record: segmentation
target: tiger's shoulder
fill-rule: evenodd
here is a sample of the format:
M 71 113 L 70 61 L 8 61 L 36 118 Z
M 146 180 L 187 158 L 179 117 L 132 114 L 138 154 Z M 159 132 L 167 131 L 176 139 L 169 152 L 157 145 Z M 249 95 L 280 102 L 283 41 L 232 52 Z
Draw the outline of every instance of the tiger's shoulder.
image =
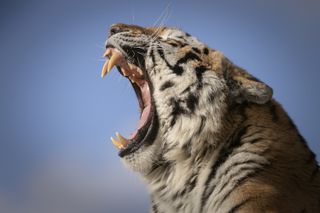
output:
M 222 167 L 220 172 L 225 172 L 238 164 L 245 164 L 249 167 L 250 163 L 264 162 L 261 168 L 257 168 L 258 172 L 251 177 L 248 175 L 238 188 L 236 186 L 229 196 L 229 200 L 238 204 L 232 207 L 239 212 L 316 212 L 320 211 L 320 172 L 318 163 L 315 155 L 310 149 L 294 123 L 283 108 L 276 100 L 273 99 L 262 105 L 250 103 L 244 105 L 246 107 L 239 107 L 234 109 L 235 117 L 239 116 L 242 124 L 238 126 L 238 131 L 237 140 L 228 149 L 232 150 L 225 163 L 230 168 Z M 239 174 L 247 169 L 245 167 L 238 170 Z M 239 158 L 235 158 L 238 152 Z M 220 208 L 221 212 L 223 212 L 223 207 Z

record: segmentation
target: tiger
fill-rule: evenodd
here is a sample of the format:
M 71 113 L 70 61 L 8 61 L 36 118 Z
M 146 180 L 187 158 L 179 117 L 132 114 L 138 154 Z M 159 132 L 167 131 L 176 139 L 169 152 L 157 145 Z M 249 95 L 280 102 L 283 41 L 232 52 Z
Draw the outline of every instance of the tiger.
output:
M 120 160 L 130 169 L 139 174 L 148 186 L 151 201 L 150 213 L 258 213 L 262 212 L 301 213 L 311 213 L 320 212 L 320 174 L 316 156 L 310 149 L 294 123 L 283 108 L 273 97 L 272 88 L 242 68 L 234 64 L 219 51 L 211 48 L 193 36 L 177 28 L 164 26 L 147 28 L 139 26 L 119 23 L 111 26 L 106 40 L 104 56 L 106 60 L 101 73 L 102 78 L 116 66 L 121 75 L 127 78 L 132 85 L 137 97 L 140 109 L 140 118 L 137 129 L 127 138 L 118 133 L 110 139 L 119 151 Z

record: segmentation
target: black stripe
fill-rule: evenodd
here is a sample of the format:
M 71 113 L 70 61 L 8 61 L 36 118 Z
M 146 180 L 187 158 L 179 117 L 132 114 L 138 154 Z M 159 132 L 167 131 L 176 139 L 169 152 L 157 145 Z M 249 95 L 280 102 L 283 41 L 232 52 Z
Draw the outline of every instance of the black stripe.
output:
M 135 38 L 138 36 L 136 34 L 126 33 L 122 33 L 121 37 L 124 38 L 122 37 L 129 38 Z
M 155 190 L 159 195 L 163 190 L 165 190 L 167 186 L 165 185 L 161 185 L 160 187 Z
M 168 143 L 164 143 L 162 149 L 162 153 L 166 153 L 170 150 L 172 149 L 169 149 L 168 145 L 169 147 Z
M 167 42 L 168 44 L 174 47 L 177 47 L 178 45 L 178 44 L 171 42 Z
M 186 189 L 184 193 L 188 192 L 186 193 L 188 193 L 192 191 L 195 187 L 197 183 L 198 179 L 198 171 L 194 171 L 190 178 L 189 179 L 188 183 L 186 187 L 187 191 Z
M 197 78 L 199 82 L 203 82 L 202 81 L 203 75 L 202 77 L 203 73 L 207 70 L 207 67 L 206 67 L 202 65 L 195 68 Z
M 244 153 L 257 155 L 261 155 L 265 154 L 263 155 L 267 154 L 268 151 L 270 151 L 270 149 L 267 149 L 267 148 L 263 150 L 259 150 L 259 152 L 256 152 L 252 150 L 243 150 L 245 149 L 235 151 L 233 154 L 234 155 L 238 154 L 239 153 Z
M 240 139 L 242 140 L 246 140 L 245 139 L 249 138 L 258 134 L 260 134 L 264 131 L 263 130 L 260 130 L 256 131 L 250 134 L 248 134 L 244 137 Z
M 229 71 L 228 72 L 228 67 L 224 66 L 223 67 L 223 74 L 224 78 L 226 81 L 228 86 L 232 86 L 229 84 L 232 84 Z
M 171 125 L 170 123 L 171 127 L 174 126 L 175 123 L 178 116 L 182 114 L 186 113 L 185 109 L 183 109 L 180 105 L 178 101 L 177 101 L 173 98 L 171 98 L 170 101 L 170 105 L 172 105 L 173 109 L 171 114 L 172 116 Z
M 172 199 L 173 201 L 177 199 L 179 197 L 180 197 L 185 194 L 186 190 L 186 187 L 184 187 L 182 191 L 179 191 L 175 193 L 172 197 Z
M 200 117 L 201 120 L 199 128 L 196 134 L 199 135 L 201 133 L 205 123 L 206 119 L 206 117 L 202 115 Z
M 190 157 L 191 155 L 191 147 L 192 149 L 191 144 L 192 140 L 190 138 L 182 147 L 182 149 L 186 152 L 184 153 L 188 156 L 186 157 Z
M 182 48 L 186 46 L 187 44 L 184 43 L 180 41 L 176 40 L 176 43 L 178 43 L 178 45 Z
M 173 67 L 170 68 L 174 71 L 175 74 L 180 75 L 184 72 L 183 68 L 179 65 L 176 65 Z
M 189 92 L 191 87 L 193 86 L 191 85 L 190 85 L 179 94 L 183 94 Z
M 180 203 L 176 206 L 177 211 L 181 210 L 180 209 L 183 205 L 184 204 Z
M 169 80 L 167 81 L 160 87 L 160 91 L 162 91 L 175 85 L 174 84 L 172 81 Z
M 154 51 L 152 48 L 149 54 L 151 57 L 152 63 L 154 67 L 155 64 L 155 60 Z
M 180 75 L 184 72 L 183 68 L 180 65 L 189 61 L 190 60 L 200 60 L 199 56 L 192 52 L 191 51 L 186 53 L 184 57 L 180 58 L 174 66 L 170 65 L 168 61 L 166 59 L 162 48 L 160 47 L 158 47 L 157 50 L 160 56 L 165 62 L 166 64 L 175 74 Z
M 162 47 L 159 46 L 157 49 L 157 51 L 160 57 L 167 62 L 165 57 L 164 54 Z
M 173 70 L 175 74 L 180 75 L 182 74 L 184 70 L 183 69 L 180 65 L 186 63 L 190 60 L 197 60 L 201 61 L 200 60 L 199 56 L 192 52 L 188 52 L 184 57 L 180 58 L 177 62 L 173 67 L 171 65 L 171 69 Z
M 196 60 L 200 61 L 200 60 L 199 56 L 194 53 L 190 51 L 191 52 L 187 52 L 184 57 L 180 58 L 177 62 L 176 65 L 177 65 L 188 62 L 190 60 Z
M 200 66 L 195 68 L 195 71 L 198 72 L 202 73 L 207 70 L 207 67 L 202 65 Z
M 176 66 L 171 66 L 167 60 L 166 59 L 164 55 L 163 49 L 160 47 L 157 49 L 158 53 L 163 60 L 164 60 L 166 64 L 175 74 L 180 75 L 182 74 L 184 70 L 183 69 L 179 64 L 174 65 Z
M 241 162 L 237 162 L 231 165 L 227 168 L 225 169 L 223 174 L 219 177 L 216 179 L 220 179 L 224 176 L 227 175 L 230 171 L 230 170 L 234 169 L 234 167 L 242 165 L 250 165 L 248 164 L 253 165 L 251 164 L 260 165 L 264 165 L 262 164 L 261 164 L 253 160 L 246 160 L 248 161 Z M 223 188 L 219 191 L 220 192 L 222 192 L 220 191 L 224 189 Z M 253 154 L 255 154 L 254 152 Z
M 248 162 L 238 163 L 236 163 L 232 165 L 225 170 L 227 171 L 223 173 L 225 174 L 220 175 L 222 176 L 216 179 L 222 180 L 222 177 L 226 176 L 230 171 L 231 170 L 236 166 L 245 165 L 244 167 L 239 170 L 241 171 L 239 171 L 235 174 L 230 177 L 228 182 L 225 183 L 217 193 L 218 194 L 220 194 L 228 184 L 229 183 L 232 181 L 232 178 L 237 177 L 241 172 L 246 171 L 252 171 L 260 169 L 261 168 L 253 168 L 250 166 L 248 166 L 253 164 L 257 165 L 261 165 L 260 164 L 254 161 L 250 160 Z M 223 201 L 224 200 L 220 201 L 223 202 Z M 250 165 L 249 163 L 250 161 Z
M 170 162 L 165 160 L 161 157 L 156 161 L 153 161 L 153 162 L 150 172 L 149 171 L 148 175 L 153 175 L 151 174 L 158 171 L 158 168 L 166 168 L 167 170 L 171 168 L 171 164 Z M 163 145 L 166 146 L 166 143 Z
M 176 38 L 183 39 L 181 40 L 185 41 L 187 40 L 183 37 L 185 36 L 176 36 Z
M 189 109 L 191 113 L 193 113 L 197 104 L 198 104 L 198 99 L 199 101 L 198 97 L 194 96 L 196 95 L 190 94 L 189 95 L 186 101 L 186 104 Z
M 152 213 L 159 213 L 157 203 L 156 205 L 152 199 Z
M 170 104 L 173 105 L 173 110 L 172 115 L 177 116 L 181 114 L 182 114 L 186 113 L 185 109 L 184 109 L 180 106 L 179 101 L 178 101 L 173 98 L 170 99 Z
M 261 137 L 253 139 L 249 141 L 247 142 L 253 144 L 254 144 L 261 141 L 266 140 L 263 138 L 259 138 Z
M 234 188 L 227 193 L 220 201 L 218 205 L 218 207 L 221 206 L 221 205 L 237 187 L 242 186 L 240 185 L 244 182 L 243 181 L 255 175 L 262 170 L 259 168 L 255 168 L 254 172 L 252 173 L 250 173 L 239 179 L 233 180 L 234 181 L 238 182 L 237 183 Z M 231 179 L 239 175 L 241 172 L 249 170 L 249 171 L 252 170 L 253 172 L 252 168 L 248 168 L 244 167 L 236 174 L 230 177 L 230 179 Z M 232 180 L 231 180 L 227 182 L 219 192 L 220 193 L 227 184 L 231 182 Z
M 191 48 L 196 52 L 196 53 L 201 54 L 201 52 L 198 48 L 194 47 Z
M 208 99 L 209 103 L 213 103 L 216 95 L 216 93 L 212 91 L 212 93 L 211 91 L 208 95 Z
M 197 183 L 198 179 L 198 171 L 196 172 L 194 172 L 188 180 L 188 181 L 185 185 L 185 186 L 182 191 L 179 191 L 175 193 L 172 197 L 172 200 L 175 200 L 179 197 L 180 198 L 186 194 L 192 191 L 195 187 Z
M 202 208 L 203 208 L 208 198 L 212 192 L 214 190 L 215 186 L 209 187 L 209 185 L 212 180 L 215 176 L 217 171 L 224 163 L 235 149 L 241 146 L 241 137 L 246 134 L 246 133 L 248 126 L 243 127 L 240 131 L 235 133 L 228 138 L 227 141 L 231 141 L 228 146 L 223 147 L 221 151 L 220 152 L 220 156 L 216 162 L 212 165 L 211 170 L 205 183 L 205 189 L 203 192 L 201 199 L 201 211 L 199 212 L 202 212 Z
M 232 207 L 228 212 L 229 213 L 236 213 L 237 210 L 238 212 L 238 210 L 249 202 L 253 200 L 252 198 L 248 198 L 244 200 Z
M 210 54 L 209 53 L 209 51 L 207 47 L 206 46 L 203 50 L 203 53 L 206 55 Z
M 188 192 L 191 192 L 193 190 L 197 183 L 198 177 L 198 176 L 197 174 L 193 180 L 192 178 L 192 180 L 188 186 Z
M 277 107 L 274 103 L 270 102 L 269 105 L 269 109 L 272 117 L 272 121 L 277 122 L 279 118 L 277 112 Z

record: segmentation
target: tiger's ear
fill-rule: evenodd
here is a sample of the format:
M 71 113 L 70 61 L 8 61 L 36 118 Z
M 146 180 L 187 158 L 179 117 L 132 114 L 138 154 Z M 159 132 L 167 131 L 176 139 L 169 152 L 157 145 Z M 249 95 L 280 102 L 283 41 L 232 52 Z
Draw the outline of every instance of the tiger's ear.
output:
M 259 104 L 263 104 L 267 102 L 272 99 L 273 92 L 272 88 L 267 85 L 263 82 L 254 77 L 244 70 L 230 63 L 227 64 L 227 68 L 225 71 L 225 78 L 229 87 L 231 94 L 237 103 L 241 103 L 245 101 L 251 102 Z

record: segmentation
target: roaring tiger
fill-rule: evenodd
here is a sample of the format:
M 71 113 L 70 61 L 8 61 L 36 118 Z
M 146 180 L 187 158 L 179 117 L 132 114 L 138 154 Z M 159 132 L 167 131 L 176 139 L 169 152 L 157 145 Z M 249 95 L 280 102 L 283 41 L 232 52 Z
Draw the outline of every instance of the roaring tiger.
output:
M 126 165 L 133 170 L 140 173 L 149 186 L 151 197 L 151 213 L 208 213 L 247 212 L 314 213 L 320 212 L 320 170 L 314 154 L 308 147 L 304 139 L 299 133 L 295 125 L 278 102 L 272 98 L 272 89 L 267 85 L 230 61 L 220 52 L 210 48 L 191 35 L 175 28 L 163 27 L 151 28 L 122 24 L 111 25 L 106 45 L 104 57 L 109 58 L 104 65 L 101 74 L 103 78 L 115 65 L 121 74 L 129 79 L 136 93 L 141 111 L 140 119 L 137 129 L 127 138 L 116 132 L 117 139 L 111 138 L 114 145 L 120 150 L 119 155 Z

